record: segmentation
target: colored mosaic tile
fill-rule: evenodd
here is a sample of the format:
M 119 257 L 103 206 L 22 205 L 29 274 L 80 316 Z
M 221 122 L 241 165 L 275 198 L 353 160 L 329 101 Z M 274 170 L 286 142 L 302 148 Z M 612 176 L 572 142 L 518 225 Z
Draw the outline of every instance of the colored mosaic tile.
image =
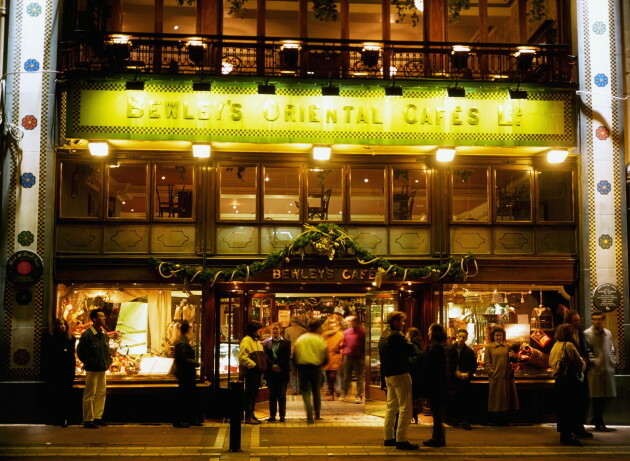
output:
M 28 5 L 27 4 L 26 10 L 27 14 L 32 17 L 36 17 L 40 15 L 42 10 L 40 5 L 37 3 L 32 3 Z
M 19 233 L 17 239 L 19 243 L 23 246 L 29 246 L 33 243 L 34 239 L 34 237 L 33 233 L 27 230 Z
M 592 29 L 595 34 L 600 35 L 601 35 L 605 33 L 607 28 L 605 24 L 600 21 L 598 21 L 593 24 Z
M 26 115 L 22 120 L 22 126 L 27 130 L 33 130 L 37 125 L 37 118 L 32 115 Z
M 599 193 L 603 195 L 607 195 L 611 190 L 611 184 L 609 181 L 605 180 L 601 180 L 597 185 L 597 189 Z
M 608 78 L 605 74 L 601 73 L 597 74 L 594 78 L 594 82 L 596 86 L 601 87 L 605 87 L 608 83 Z
M 596 137 L 600 140 L 607 140 L 610 135 L 609 129 L 603 126 L 599 126 L 596 130 Z
M 14 352 L 13 357 L 14 362 L 18 365 L 22 366 L 27 364 L 30 360 L 30 352 L 25 349 L 19 349 Z
M 23 188 L 31 188 L 35 184 L 36 180 L 35 176 L 31 173 L 26 172 L 22 175 L 20 179 L 20 182 Z
M 602 234 L 599 238 L 598 244 L 599 242 L 599 244 L 602 249 L 608 249 L 612 247 L 613 241 L 612 237 L 610 235 L 606 234 Z
M 39 70 L 40 66 L 39 62 L 35 59 L 28 59 L 24 64 L 24 70 L 28 72 L 35 72 Z

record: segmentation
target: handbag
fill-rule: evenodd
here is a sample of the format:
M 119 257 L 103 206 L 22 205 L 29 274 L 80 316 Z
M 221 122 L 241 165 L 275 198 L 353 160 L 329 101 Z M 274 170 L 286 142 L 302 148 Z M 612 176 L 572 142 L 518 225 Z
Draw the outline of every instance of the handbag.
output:
M 556 371 L 553 377 L 560 378 L 567 378 L 571 376 L 570 365 L 565 353 L 566 346 L 566 342 L 565 342 L 562 349 L 562 356 L 558 363 Z

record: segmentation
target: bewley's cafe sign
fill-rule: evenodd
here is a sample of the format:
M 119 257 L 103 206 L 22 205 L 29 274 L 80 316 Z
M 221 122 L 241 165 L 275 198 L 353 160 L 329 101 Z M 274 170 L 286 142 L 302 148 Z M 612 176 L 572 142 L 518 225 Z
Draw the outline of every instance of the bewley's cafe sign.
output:
M 271 278 L 275 281 L 317 282 L 355 281 L 357 282 L 366 281 L 374 281 L 377 270 L 372 268 L 363 269 L 349 268 L 335 268 L 325 267 L 323 268 L 280 268 L 271 270 Z
M 314 142 L 404 145 L 448 141 L 452 144 L 517 145 L 541 145 L 568 146 L 573 144 L 573 137 L 570 105 L 572 100 L 568 93 L 551 95 L 546 100 L 544 94 L 528 100 L 509 100 L 506 89 L 494 89 L 490 92 L 468 92 L 466 98 L 447 98 L 443 88 L 424 88 L 422 92 L 406 88 L 404 97 L 386 97 L 376 91 L 368 92 L 355 91 L 359 96 L 324 97 L 320 95 L 285 94 L 269 95 L 251 94 L 251 88 L 235 86 L 228 95 L 224 87 L 208 92 L 184 92 L 181 86 L 175 86 L 173 91 L 151 91 L 151 85 L 145 85 L 146 91 L 98 89 L 98 84 L 83 83 L 85 87 L 71 89 L 68 100 L 68 137 L 122 139 L 207 141 L 210 135 L 214 141 L 271 142 Z

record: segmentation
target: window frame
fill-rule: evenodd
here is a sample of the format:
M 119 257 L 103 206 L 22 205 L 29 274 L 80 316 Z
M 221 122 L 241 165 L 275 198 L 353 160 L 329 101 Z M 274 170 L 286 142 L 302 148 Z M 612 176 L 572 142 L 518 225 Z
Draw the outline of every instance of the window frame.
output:
M 432 189 L 433 185 L 432 176 L 432 170 L 426 165 L 407 164 L 393 165 L 388 165 L 388 170 L 387 178 L 390 182 L 387 186 L 388 197 L 386 202 L 388 210 L 388 219 L 387 224 L 398 225 L 430 225 L 432 222 Z M 400 170 L 398 169 L 417 170 L 421 170 L 425 172 L 426 182 L 426 197 L 427 221 L 413 220 L 404 220 L 394 219 L 394 204 L 393 200 L 394 196 L 394 170 Z
M 491 165 L 475 165 L 467 163 L 448 168 L 448 176 L 449 192 L 448 221 L 450 224 L 475 226 L 476 225 L 489 225 L 493 224 L 493 206 L 494 206 L 492 190 L 493 186 L 493 174 Z M 486 169 L 486 197 L 488 210 L 488 218 L 484 221 L 455 220 L 453 217 L 453 209 L 454 189 L 453 172 L 455 169 L 459 170 L 464 168 Z
M 116 164 L 120 165 L 118 166 L 145 165 L 145 180 L 147 196 L 147 200 L 144 218 L 117 217 L 109 216 L 110 181 L 110 176 L 112 168 L 107 168 L 107 173 L 105 174 L 104 203 L 104 222 L 150 222 L 150 217 L 152 213 L 152 192 L 150 172 L 151 161 L 126 161 L 122 160 Z
M 507 225 L 507 226 L 518 225 L 535 225 L 535 212 L 534 208 L 536 205 L 536 192 L 534 188 L 534 183 L 535 169 L 533 165 L 492 165 L 492 224 L 500 226 Z M 529 209 L 530 215 L 530 220 L 497 221 L 498 196 L 497 191 L 497 171 L 529 171 L 529 177 L 530 203 Z
M 576 183 L 576 170 L 569 165 L 563 165 L 558 167 L 540 168 L 535 168 L 535 191 L 536 195 L 535 199 L 536 215 L 536 224 L 546 226 L 575 225 L 577 213 L 576 206 L 577 202 L 576 197 L 577 192 Z M 571 220 L 567 221 L 554 221 L 544 220 L 540 218 L 540 182 L 539 177 L 540 173 L 551 171 L 563 171 L 571 173 L 571 191 L 570 198 L 571 202 L 570 206 L 571 212 Z
M 195 222 L 196 220 L 197 197 L 198 191 L 196 178 L 197 174 L 196 169 L 196 165 L 191 159 L 190 163 L 181 166 L 191 166 L 192 182 L 191 190 L 193 193 L 191 217 L 179 218 L 181 217 L 160 217 L 153 215 L 156 211 L 156 205 L 158 208 L 160 204 L 156 204 L 157 199 L 156 195 L 157 185 L 157 168 L 165 166 L 176 166 L 181 165 L 181 162 L 170 161 L 160 162 L 150 162 L 151 172 L 151 203 L 150 222 Z

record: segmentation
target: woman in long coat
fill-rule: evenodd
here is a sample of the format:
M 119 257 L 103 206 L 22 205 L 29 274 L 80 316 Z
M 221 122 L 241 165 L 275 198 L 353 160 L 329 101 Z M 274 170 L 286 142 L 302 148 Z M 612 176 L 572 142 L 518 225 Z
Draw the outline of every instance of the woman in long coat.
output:
M 489 381 L 488 412 L 493 415 L 495 423 L 501 425 L 507 425 L 506 412 L 512 410 L 518 410 L 519 406 L 512 364 L 516 358 L 514 353 L 510 351 L 505 342 L 505 331 L 503 327 L 499 326 L 494 326 L 491 331 L 491 339 L 494 341 L 486 346 L 485 351 L 484 368 L 488 375 Z
M 422 337 L 420 331 L 414 327 L 410 327 L 407 332 L 406 337 L 407 339 L 413 347 L 415 353 L 409 358 L 410 368 L 410 372 L 412 380 L 412 391 L 413 407 L 412 420 L 416 425 L 418 422 L 418 416 L 422 408 L 422 399 L 423 385 L 422 381 L 423 377 L 423 362 L 424 360 L 422 342 Z
M 333 320 L 328 323 L 328 329 L 322 333 L 322 336 L 326 342 L 327 346 L 328 362 L 323 368 L 325 372 L 328 386 L 328 391 L 330 395 L 330 400 L 334 400 L 335 393 L 335 385 L 337 381 L 337 376 L 341 367 L 343 357 L 342 352 L 342 345 L 344 337 L 339 325 L 336 321 Z
M 426 350 L 424 356 L 424 367 L 423 372 L 425 375 L 426 386 L 425 391 L 429 401 L 433 419 L 433 429 L 431 439 L 423 441 L 423 445 L 438 448 L 446 445 L 443 423 L 448 395 L 449 382 L 448 377 L 448 356 L 445 348 L 446 344 L 447 336 L 443 326 L 436 323 L 430 325 L 428 332 L 428 337 L 430 344 Z
M 69 411 L 69 406 L 75 375 L 76 362 L 75 355 L 75 347 L 76 339 L 71 333 L 67 321 L 62 318 L 56 318 L 53 322 L 53 332 L 45 337 L 44 357 L 43 363 L 48 389 L 48 398 L 50 406 L 51 422 L 64 427 L 68 427 Z

